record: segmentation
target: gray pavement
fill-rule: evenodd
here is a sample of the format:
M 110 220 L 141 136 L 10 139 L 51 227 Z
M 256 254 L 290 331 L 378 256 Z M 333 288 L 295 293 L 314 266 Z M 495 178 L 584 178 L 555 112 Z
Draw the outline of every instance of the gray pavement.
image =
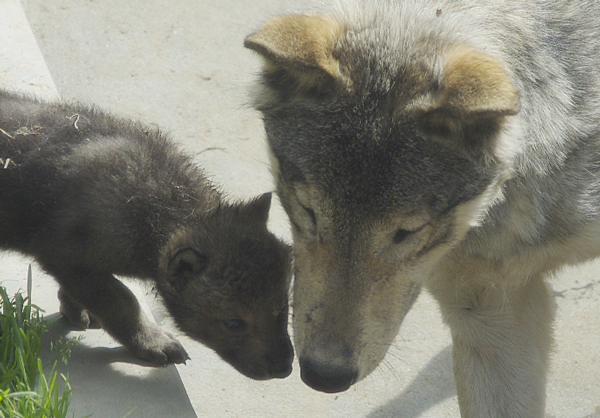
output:
M 257 57 L 242 48 L 243 38 L 271 14 L 304 8 L 306 1 L 268 0 L 175 0 L 167 3 L 154 0 L 23 0 L 24 16 L 17 0 L 0 0 L 0 85 L 53 96 L 57 92 L 65 99 L 94 103 L 106 109 L 154 123 L 171 132 L 177 141 L 188 150 L 233 199 L 248 198 L 273 188 L 260 118 L 248 105 L 248 88 L 260 67 Z M 86 331 L 84 342 L 73 354 L 68 366 L 74 391 L 73 411 L 77 417 L 93 413 L 93 417 L 118 418 L 133 410 L 130 417 L 193 417 L 192 407 L 198 417 L 295 417 L 442 418 L 459 416 L 452 374 L 450 337 L 431 298 L 424 293 L 406 319 L 397 338 L 381 366 L 373 374 L 344 393 L 328 395 L 313 391 L 301 383 L 297 363 L 293 374 L 285 380 L 255 382 L 240 375 L 208 349 L 175 331 L 193 359 L 183 366 L 156 369 L 137 364 L 101 331 Z M 564 271 L 553 282 L 557 310 L 556 341 L 548 387 L 547 418 L 600 418 L 600 262 Z M 23 288 L 29 260 L 11 256 L 0 256 L 0 281 L 12 289 Z M 49 316 L 56 315 L 57 305 L 54 282 L 37 269 L 34 273 L 34 302 L 43 305 Z M 270 228 L 286 240 L 290 234 L 283 211 L 277 204 L 271 214 Z M 173 328 L 154 296 L 143 287 L 137 287 L 160 324 Z M 63 335 L 69 330 L 58 321 L 52 335 Z

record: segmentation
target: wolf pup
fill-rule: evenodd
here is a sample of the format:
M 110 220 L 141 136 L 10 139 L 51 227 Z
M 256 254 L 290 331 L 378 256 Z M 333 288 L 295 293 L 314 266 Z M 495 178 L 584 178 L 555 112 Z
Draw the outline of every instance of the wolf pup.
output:
M 325 392 L 342 391 L 369 374 L 381 361 L 422 286 L 436 298 L 452 334 L 455 382 L 463 418 L 541 418 L 544 414 L 546 372 L 551 344 L 552 300 L 544 278 L 561 266 L 600 256 L 600 8 L 596 1 L 438 0 L 373 0 L 340 2 L 324 13 L 274 17 L 244 42 L 266 61 L 256 97 L 256 107 L 262 112 L 278 190 L 293 227 L 295 271 L 293 298 L 295 344 L 305 384 Z
M 153 281 L 168 310 L 182 331 L 211 348 L 243 374 L 254 379 L 284 378 L 290 374 L 293 352 L 287 331 L 290 273 L 290 250 L 265 227 L 272 195 L 266 194 L 248 203 L 226 204 L 200 170 L 159 131 L 88 108 L 57 103 L 51 105 L 0 90 L 0 248 L 33 256 L 42 267 L 59 282 L 62 314 L 83 329 L 97 323 L 137 357 L 158 364 L 186 362 L 188 355 L 179 342 L 144 316 L 135 297 L 114 275 L 130 276 Z

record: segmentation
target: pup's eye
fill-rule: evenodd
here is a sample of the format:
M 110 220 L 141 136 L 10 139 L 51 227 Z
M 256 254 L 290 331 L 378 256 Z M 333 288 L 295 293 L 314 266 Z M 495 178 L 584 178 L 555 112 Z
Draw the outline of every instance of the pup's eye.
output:
M 231 319 L 223 321 L 223 323 L 226 329 L 232 332 L 237 333 L 244 331 L 247 327 L 247 323 L 244 321 L 240 319 Z
M 394 244 L 398 244 L 402 242 L 406 237 L 412 233 L 412 231 L 408 231 L 403 229 L 398 229 L 394 235 L 393 239 L 392 240 Z

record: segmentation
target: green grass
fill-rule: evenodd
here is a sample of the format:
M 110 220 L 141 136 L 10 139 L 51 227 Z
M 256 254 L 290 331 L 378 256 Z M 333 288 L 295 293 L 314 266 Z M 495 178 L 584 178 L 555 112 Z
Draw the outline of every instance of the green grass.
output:
M 56 369 L 59 361 L 66 362 L 72 346 L 77 341 L 73 339 L 53 345 L 53 357 L 48 364 L 43 364 L 39 356 L 41 349 L 41 335 L 47 327 L 40 313 L 40 309 L 31 303 L 31 267 L 28 273 L 27 296 L 23 297 L 19 292 L 11 299 L 5 288 L 0 286 L 0 418 L 62 418 L 67 416 L 71 395 L 71 391 L 67 376 L 59 375 Z

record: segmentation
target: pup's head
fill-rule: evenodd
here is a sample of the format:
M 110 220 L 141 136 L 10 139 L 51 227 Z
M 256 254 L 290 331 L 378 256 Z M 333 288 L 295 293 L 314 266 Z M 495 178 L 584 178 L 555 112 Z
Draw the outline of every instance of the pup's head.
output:
M 374 14 L 355 21 L 338 16 L 300 15 L 275 17 L 246 39 L 245 46 L 258 52 L 266 63 L 255 103 L 262 112 L 272 156 L 272 166 L 280 197 L 293 225 L 295 264 L 295 278 L 293 303 L 295 343 L 304 382 L 316 389 L 328 392 L 342 391 L 371 372 L 381 361 L 432 268 L 457 245 L 479 221 L 494 200 L 499 199 L 510 151 L 501 140 L 509 116 L 518 112 L 519 98 L 501 61 L 474 48 L 459 36 L 443 38 L 435 8 L 412 19 L 399 12 L 392 16 Z
M 288 296 L 291 274 L 290 249 L 268 231 L 266 225 L 272 195 L 266 194 L 249 203 L 221 206 L 201 219 L 197 225 L 183 229 L 171 239 L 163 252 L 160 264 L 161 278 L 156 285 L 169 311 L 182 331 L 213 349 L 225 360 L 246 376 L 256 379 L 284 378 L 290 374 L 293 352 L 287 329 L 288 321 Z

